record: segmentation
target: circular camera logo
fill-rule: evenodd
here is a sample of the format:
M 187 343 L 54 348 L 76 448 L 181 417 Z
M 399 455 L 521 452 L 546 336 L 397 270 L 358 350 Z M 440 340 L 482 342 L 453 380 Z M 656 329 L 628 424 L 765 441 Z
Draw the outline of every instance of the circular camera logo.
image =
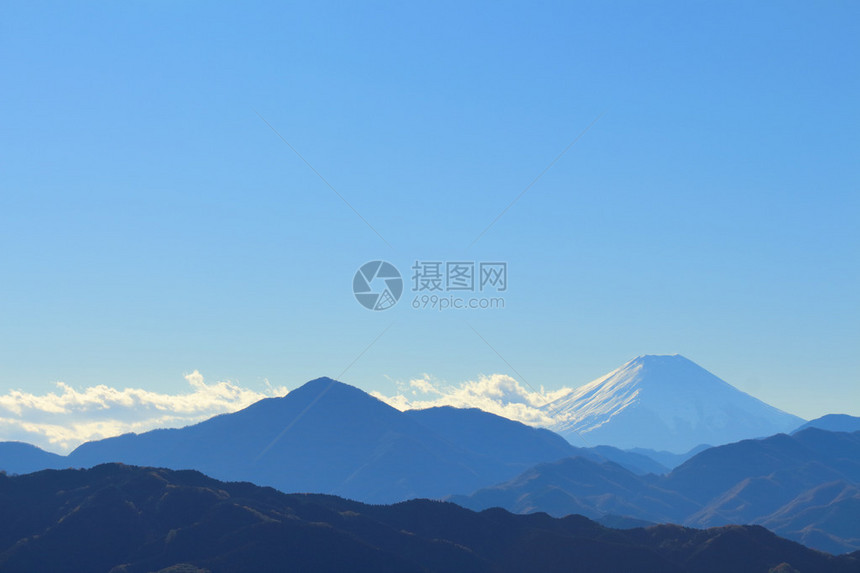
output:
M 385 261 L 371 261 L 361 266 L 354 276 L 353 285 L 353 292 L 359 303 L 370 310 L 379 311 L 388 309 L 395 305 L 402 294 L 403 288 L 403 281 L 399 272 L 392 264 Z

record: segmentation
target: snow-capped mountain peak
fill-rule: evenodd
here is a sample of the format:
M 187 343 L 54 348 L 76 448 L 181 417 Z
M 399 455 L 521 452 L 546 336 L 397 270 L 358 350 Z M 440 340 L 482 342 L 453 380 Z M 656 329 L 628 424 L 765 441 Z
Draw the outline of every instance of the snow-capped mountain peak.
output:
M 789 431 L 803 421 L 799 418 L 777 409 L 739 390 L 681 355 L 644 355 L 548 404 L 544 408 L 560 421 L 551 428 L 565 436 L 573 443 L 606 444 L 624 448 L 637 447 L 683 452 L 703 443 L 714 445 Z

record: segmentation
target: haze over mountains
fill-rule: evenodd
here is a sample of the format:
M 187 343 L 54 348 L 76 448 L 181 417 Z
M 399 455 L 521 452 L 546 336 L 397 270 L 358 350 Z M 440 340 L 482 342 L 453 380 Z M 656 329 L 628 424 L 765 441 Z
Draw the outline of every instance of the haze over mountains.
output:
M 529 424 L 543 426 L 561 433 L 575 446 L 611 445 L 622 449 L 639 448 L 670 468 L 681 462 L 688 451 L 702 445 L 714 445 L 791 430 L 800 424 L 799 419 L 787 415 L 773 424 L 773 409 L 740 392 L 730 390 L 728 399 L 719 401 L 719 392 L 711 391 L 716 378 L 680 356 L 641 356 L 596 381 L 577 389 L 561 388 L 547 395 L 557 399 L 550 405 L 541 393 L 528 391 L 511 378 L 501 375 L 486 377 L 454 387 L 443 386 L 429 379 L 411 381 L 403 392 L 425 397 L 411 399 L 402 394 L 389 397 L 373 392 L 375 396 L 400 410 L 417 409 L 448 405 L 463 408 L 475 407 Z M 166 395 L 153 397 L 141 391 L 128 389 L 115 392 L 99 389 L 77 393 L 65 385 L 63 396 L 18 394 L 8 398 L 7 411 L 23 412 L 24 418 L 18 419 L 14 428 L 27 426 L 30 414 L 38 424 L 38 436 L 16 431 L 9 433 L 19 439 L 55 451 L 49 444 L 80 445 L 59 429 L 70 423 L 81 437 L 91 440 L 130 431 L 141 432 L 156 428 L 178 427 L 172 408 L 186 409 L 185 402 L 172 400 Z M 193 388 L 206 392 L 192 397 L 198 412 L 215 398 L 220 412 L 233 412 L 267 396 L 240 391 L 237 386 L 221 383 L 205 385 L 201 374 L 186 375 Z M 121 417 L 132 414 L 118 412 L 139 407 L 147 412 L 158 410 L 161 414 L 144 417 L 175 421 L 131 426 Z M 589 397 L 583 395 L 602 381 L 607 382 Z M 233 409 L 223 402 L 229 396 L 237 403 Z M 197 423 L 206 417 L 196 417 L 183 423 Z M 730 387 L 724 383 L 716 383 L 723 390 Z M 278 395 L 287 394 L 282 387 Z M 216 409 L 209 416 L 221 413 Z M 101 428 L 97 434 L 92 428 Z
M 436 497 L 485 485 L 490 476 L 512 476 L 537 462 L 565 457 L 574 450 L 564 439 L 553 433 L 493 416 L 499 425 L 509 427 L 502 457 L 490 450 L 475 451 L 446 439 L 421 420 L 422 416 L 401 412 L 351 386 L 326 378 L 309 382 L 281 398 L 266 399 L 236 413 L 222 415 L 183 429 L 157 430 L 138 435 L 132 434 L 84 444 L 67 456 L 72 465 L 87 467 L 110 461 L 178 469 L 192 468 L 222 480 L 246 480 L 292 492 L 328 493 L 375 503 L 393 502 L 418 497 Z
M 478 410 L 447 407 L 400 411 L 350 385 L 325 378 L 314 380 L 280 398 L 267 398 L 233 414 L 224 414 L 185 428 L 156 430 L 85 443 L 67 456 L 57 456 L 23 443 L 0 443 L 0 469 L 16 474 L 47 468 L 86 467 L 115 462 L 144 466 L 198 470 L 217 479 L 250 482 L 284 491 L 331 494 L 371 503 L 391 503 L 416 498 L 448 498 L 475 510 L 498 506 L 517 513 L 545 512 L 558 517 L 575 513 L 621 526 L 669 522 L 702 527 L 756 522 L 809 546 L 836 553 L 860 549 L 860 466 L 860 434 L 825 431 L 814 426 L 850 430 L 857 419 L 830 416 L 809 423 L 791 437 L 776 431 L 767 439 L 745 440 L 718 447 L 700 446 L 682 455 L 665 450 L 670 443 L 677 447 L 704 439 L 720 443 L 732 435 L 796 429 L 803 421 L 744 394 L 680 356 L 638 358 L 554 405 L 566 413 L 579 412 L 579 431 L 595 436 L 641 435 L 653 447 L 624 451 L 608 445 L 576 448 L 558 434 Z
M 314 380 L 280 398 L 263 399 L 238 412 L 220 415 L 192 426 L 131 434 L 85 443 L 63 458 L 23 444 L 0 444 L 0 467 L 14 473 L 61 467 L 90 467 L 99 463 L 114 462 L 202 471 L 219 479 L 245 480 L 286 490 L 330 493 L 370 502 L 391 502 L 417 497 L 436 497 L 459 493 L 463 494 L 513 478 L 533 465 L 579 455 L 596 462 L 612 460 L 636 474 L 662 474 L 692 455 L 652 452 L 647 447 L 665 450 L 707 441 L 719 444 L 738 436 L 768 435 L 796 427 L 803 420 L 777 410 L 739 391 L 680 356 L 642 356 L 551 405 L 571 420 L 566 427 L 568 434 L 578 431 L 598 443 L 613 442 L 644 446 L 635 452 L 624 452 L 608 445 L 578 449 L 551 431 L 531 427 L 475 409 L 435 408 L 402 412 L 351 386 L 326 378 Z
M 839 553 L 860 549 L 860 432 L 845 433 L 809 428 L 791 436 L 781 434 L 759 440 L 748 440 L 704 450 L 665 476 L 637 476 L 614 463 L 572 458 L 538 465 L 510 481 L 480 490 L 469 496 L 453 496 L 450 500 L 473 509 L 500 507 L 519 513 L 544 512 L 557 516 L 577 513 L 596 519 L 608 515 L 622 515 L 653 522 L 670 522 L 696 527 L 710 527 L 735 523 L 761 524 L 784 536 L 825 551 Z
M 662 473 L 668 469 L 646 456 L 606 447 L 592 449 L 576 448 L 556 434 L 474 409 L 435 408 L 401 412 L 354 387 L 326 378 L 311 381 L 284 397 L 264 399 L 239 412 L 221 415 L 187 428 L 156 430 L 140 434 L 130 434 L 83 444 L 64 458 L 21 443 L 0 443 L 0 468 L 19 474 L 46 468 L 87 467 L 109 462 L 201 471 L 219 479 L 249 481 L 291 492 L 329 493 L 372 503 L 395 502 L 417 497 L 439 497 L 459 492 L 466 492 L 509 479 L 536 463 L 580 455 L 598 461 L 614 460 L 636 473 Z
M 817 428 L 830 431 L 841 432 L 853 432 L 860 431 L 860 417 L 858 417 L 842 414 L 829 414 L 807 422 L 794 430 L 794 433 L 810 428 Z
M 581 437 L 593 444 L 605 444 L 624 449 L 643 448 L 668 451 L 680 454 L 703 444 L 718 445 L 748 438 L 763 437 L 793 430 L 803 423 L 802 419 L 773 407 L 737 389 L 680 355 L 664 356 L 647 355 L 636 358 L 604 376 L 546 405 L 544 409 L 563 419 L 550 427 L 573 443 Z

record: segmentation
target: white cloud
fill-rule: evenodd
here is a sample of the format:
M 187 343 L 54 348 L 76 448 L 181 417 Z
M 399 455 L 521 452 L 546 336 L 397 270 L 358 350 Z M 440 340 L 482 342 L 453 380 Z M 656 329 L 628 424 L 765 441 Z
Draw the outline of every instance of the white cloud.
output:
M 400 410 L 426 408 L 440 406 L 450 406 L 462 408 L 474 407 L 531 425 L 540 426 L 548 426 L 560 421 L 553 414 L 542 409 L 545 404 L 570 393 L 572 388 L 563 388 L 549 393 L 542 388 L 538 391 L 524 387 L 515 379 L 503 374 L 495 374 L 488 376 L 480 376 L 477 380 L 464 382 L 457 386 L 447 385 L 433 379 L 426 374 L 420 378 L 411 380 L 407 383 L 397 383 L 398 395 L 386 396 L 378 392 L 371 392 L 375 397 Z
M 429 375 L 425 374 L 423 378 L 410 380 L 409 385 L 412 390 L 413 395 L 420 393 L 427 394 L 433 394 L 442 395 L 442 392 L 437 389 L 429 379 Z
M 192 390 L 175 394 L 161 393 L 135 388 L 116 389 L 105 385 L 99 385 L 78 390 L 62 382 L 56 383 L 57 391 L 39 395 L 16 390 L 0 396 L 0 440 L 13 440 L 24 441 L 52 451 L 65 453 L 83 442 L 133 432 L 141 432 L 156 428 L 179 427 L 198 422 L 219 414 L 237 411 L 263 398 L 284 395 L 288 390 L 284 387 L 272 387 L 266 380 L 266 390 L 261 392 L 242 387 L 233 382 L 225 381 L 208 384 L 197 370 L 184 377 Z
M 0 396 L 0 441 L 13 440 L 30 443 L 50 451 L 65 453 L 84 442 L 134 432 L 140 433 L 157 428 L 181 427 L 199 422 L 219 414 L 237 411 L 263 398 L 286 395 L 286 387 L 272 387 L 266 380 L 266 387 L 261 392 L 227 381 L 207 383 L 197 370 L 185 376 L 188 385 L 183 393 L 159 393 L 137 388 L 119 389 L 104 385 L 76 389 L 62 382 L 56 383 L 56 391 L 34 395 L 17 389 Z M 548 402 L 569 394 L 573 389 L 565 388 L 549 392 L 542 389 L 536 391 L 503 374 L 495 374 L 452 385 L 425 374 L 405 382 L 395 382 L 396 395 L 387 396 L 375 391 L 371 394 L 399 410 L 418 409 L 440 406 L 469 407 L 477 408 L 534 426 L 550 426 L 561 421 L 554 413 L 542 407 Z

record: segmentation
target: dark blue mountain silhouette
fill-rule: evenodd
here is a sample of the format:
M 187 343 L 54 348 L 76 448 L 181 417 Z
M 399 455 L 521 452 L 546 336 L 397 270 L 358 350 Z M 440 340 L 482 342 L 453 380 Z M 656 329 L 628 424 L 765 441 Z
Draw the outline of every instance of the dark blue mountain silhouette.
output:
M 46 468 L 85 467 L 111 462 L 202 471 L 220 479 L 245 480 L 291 492 L 329 493 L 375 503 L 398 501 L 418 497 L 439 497 L 459 492 L 467 493 L 491 484 L 510 479 L 536 463 L 580 455 L 600 462 L 610 459 L 638 473 L 663 473 L 667 469 L 646 456 L 606 447 L 591 449 L 575 448 L 558 435 L 476 409 L 438 408 L 401 412 L 358 389 L 325 377 L 311 381 L 281 398 L 264 399 L 238 412 L 226 414 L 181 429 L 161 429 L 139 434 L 129 434 L 83 444 L 65 458 L 39 450 L 22 444 L 0 444 L 0 468 L 17 474 Z
M 512 464 L 521 464 L 533 456 L 532 449 L 538 443 L 544 442 L 549 451 L 561 454 L 556 458 L 578 456 L 599 462 L 612 461 L 637 474 L 661 474 L 669 472 L 668 468 L 646 455 L 622 450 L 609 446 L 597 446 L 589 448 L 573 447 L 561 436 L 549 430 L 534 428 L 475 408 L 463 409 L 448 407 L 436 407 L 422 410 L 412 410 L 405 412 L 451 442 L 476 453 L 507 461 Z
M 465 450 L 446 441 L 415 420 L 354 387 L 326 378 L 320 378 L 307 383 L 284 397 L 264 399 L 236 413 L 222 415 L 183 429 L 157 430 L 138 435 L 131 434 L 84 444 L 68 455 L 72 465 L 87 467 L 104 462 L 114 462 L 198 470 L 221 479 L 251 481 L 286 491 L 330 493 L 371 502 L 387 502 L 422 496 L 438 496 L 455 489 L 472 487 L 482 482 L 482 471 L 493 461 L 477 460 Z M 503 463 L 499 466 L 488 475 L 505 475 Z M 536 458 L 547 450 L 537 448 Z
M 698 500 L 708 500 L 727 491 L 748 477 L 769 476 L 777 472 L 791 472 L 795 476 L 804 475 L 802 485 L 814 486 L 839 478 L 860 483 L 860 433 L 849 434 L 829 432 L 811 428 L 790 436 L 782 434 L 763 439 L 748 440 L 708 449 L 698 454 L 674 470 L 662 481 L 665 486 Z
M 45 451 L 35 446 L 21 442 L 0 442 L 0 470 L 13 474 L 29 473 L 41 469 L 56 469 L 68 467 L 66 457 Z
M 578 513 L 615 523 L 676 522 L 703 527 L 739 523 L 759 523 L 812 546 L 836 553 L 860 548 L 860 521 L 856 518 L 860 480 L 860 434 L 836 433 L 810 428 L 789 436 L 783 434 L 704 450 L 662 477 L 666 468 L 646 456 L 609 447 L 575 448 L 558 435 L 475 409 L 438 408 L 401 412 L 355 388 L 324 377 L 310 382 L 284 397 L 262 400 L 237 413 L 221 415 L 193 426 L 126 435 L 84 444 L 65 458 L 22 443 L 0 443 L 0 468 L 15 474 L 44 468 L 89 467 L 105 462 L 199 470 L 223 480 L 249 481 L 291 492 L 329 493 L 373 503 L 385 503 L 420 497 L 439 498 L 453 494 L 475 494 L 452 498 L 472 508 L 500 506 L 519 512 L 543 511 L 557 516 Z
M 485 509 L 491 507 L 501 507 L 516 513 L 544 512 L 557 517 L 578 513 L 596 520 L 608 515 L 622 516 L 655 522 L 671 522 L 698 510 L 701 505 L 675 492 L 658 488 L 656 476 L 638 476 L 612 462 L 598 462 L 578 457 L 537 465 L 510 481 L 480 490 L 469 496 L 451 496 L 447 500 L 472 509 Z
M 222 415 L 183 429 L 157 430 L 138 435 L 131 434 L 84 444 L 67 456 L 72 466 L 89 467 L 106 461 L 202 471 L 220 479 L 245 480 L 291 492 L 329 493 L 375 503 L 398 501 L 416 497 L 439 497 L 455 492 L 467 492 L 512 477 L 536 463 L 574 455 L 579 451 L 555 434 L 477 410 L 445 408 L 402 413 L 358 389 L 324 377 L 310 382 L 282 397 L 262 400 L 239 412 Z
M 612 463 L 598 463 L 580 458 L 540 464 L 509 481 L 482 489 L 469 496 L 453 496 L 450 500 L 475 510 L 496 506 L 518 512 L 545 512 L 556 516 L 577 513 L 596 518 L 607 515 L 622 515 L 647 521 L 672 522 L 698 527 L 708 527 L 739 523 L 754 523 L 764 525 L 783 535 L 822 550 L 837 553 L 860 550 L 860 432 L 851 433 L 829 432 L 811 427 L 792 436 L 782 434 L 759 440 L 748 440 L 704 450 L 665 476 L 638 476 Z
M 699 530 L 668 525 L 626 530 L 609 529 L 578 515 L 556 520 L 544 514 L 514 515 L 498 508 L 476 513 L 449 503 L 415 500 L 388 506 L 371 506 L 332 496 L 287 494 L 245 483 L 223 483 L 191 470 L 183 472 L 109 464 L 86 470 L 45 471 L 18 477 L 0 477 L 0 572 L 20 571 L 145 573 L 155 571 L 170 573 L 299 571 L 356 572 L 520 572 L 605 571 L 681 573 L 729 571 L 739 573 L 806 571 L 820 573 L 846 573 L 860 570 L 860 555 L 833 557 L 780 538 L 760 526 L 736 526 Z

